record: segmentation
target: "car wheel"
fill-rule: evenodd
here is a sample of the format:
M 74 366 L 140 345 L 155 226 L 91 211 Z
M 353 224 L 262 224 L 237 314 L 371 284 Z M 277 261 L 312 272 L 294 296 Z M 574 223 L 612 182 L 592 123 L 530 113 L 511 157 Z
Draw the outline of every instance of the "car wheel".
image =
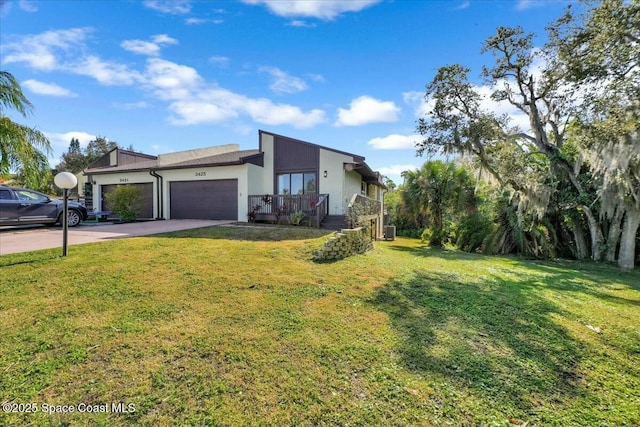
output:
M 69 210 L 68 211 L 68 226 L 70 227 L 74 227 L 78 225 L 81 221 L 81 213 L 75 210 L 71 209 Z

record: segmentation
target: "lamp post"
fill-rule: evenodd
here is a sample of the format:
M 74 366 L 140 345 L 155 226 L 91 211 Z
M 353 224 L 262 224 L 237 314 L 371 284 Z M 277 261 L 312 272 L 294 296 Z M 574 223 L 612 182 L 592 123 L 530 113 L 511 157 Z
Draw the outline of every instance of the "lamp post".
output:
M 67 256 L 68 250 L 67 251 L 68 241 L 67 237 L 68 235 L 68 190 L 74 188 L 77 184 L 77 180 L 76 176 L 71 173 L 67 172 L 61 172 L 56 175 L 54 179 L 55 185 L 63 190 L 64 194 L 63 213 L 62 223 L 63 227 L 63 256 Z

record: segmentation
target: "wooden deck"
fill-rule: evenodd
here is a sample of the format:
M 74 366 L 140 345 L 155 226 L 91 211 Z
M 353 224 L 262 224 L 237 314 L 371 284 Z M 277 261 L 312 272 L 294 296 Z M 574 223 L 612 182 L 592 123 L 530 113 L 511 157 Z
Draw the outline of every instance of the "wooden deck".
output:
M 249 205 L 248 221 L 270 221 L 278 223 L 291 221 L 295 216 L 302 217 L 302 224 L 313 226 L 319 228 L 322 221 L 329 211 L 329 194 L 299 194 L 295 195 L 285 194 L 268 194 L 264 195 L 249 195 Z

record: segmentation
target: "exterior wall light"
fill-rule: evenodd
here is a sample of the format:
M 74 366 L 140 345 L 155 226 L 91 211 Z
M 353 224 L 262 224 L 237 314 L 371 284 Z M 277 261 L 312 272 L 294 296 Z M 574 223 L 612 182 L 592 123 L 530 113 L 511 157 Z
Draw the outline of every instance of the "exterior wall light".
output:
M 63 190 L 64 194 L 63 213 L 62 223 L 63 227 L 63 256 L 67 256 L 68 251 L 67 246 L 68 248 L 68 191 L 77 185 L 77 180 L 76 176 L 69 172 L 61 172 L 56 175 L 54 179 L 55 185 Z
M 323 176 L 325 177 L 323 178 L 327 178 L 328 174 L 327 170 L 324 170 Z

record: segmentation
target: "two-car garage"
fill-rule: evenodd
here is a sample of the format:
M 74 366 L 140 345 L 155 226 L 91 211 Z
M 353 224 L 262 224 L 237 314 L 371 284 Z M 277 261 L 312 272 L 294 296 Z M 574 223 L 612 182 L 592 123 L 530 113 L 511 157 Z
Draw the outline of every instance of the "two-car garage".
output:
M 238 220 L 238 179 L 222 179 L 217 180 L 177 181 L 169 182 L 169 195 L 170 217 L 174 219 L 204 219 L 227 220 Z
M 250 180 L 258 181 L 262 165 L 258 150 L 240 150 L 237 144 L 224 145 L 153 156 L 116 149 L 94 166 L 84 170 L 92 185 L 94 206 L 101 211 L 110 210 L 105 196 L 119 185 L 129 185 L 139 187 L 143 194 L 143 207 L 140 219 L 192 219 L 237 221 L 247 213 L 247 206 Z

